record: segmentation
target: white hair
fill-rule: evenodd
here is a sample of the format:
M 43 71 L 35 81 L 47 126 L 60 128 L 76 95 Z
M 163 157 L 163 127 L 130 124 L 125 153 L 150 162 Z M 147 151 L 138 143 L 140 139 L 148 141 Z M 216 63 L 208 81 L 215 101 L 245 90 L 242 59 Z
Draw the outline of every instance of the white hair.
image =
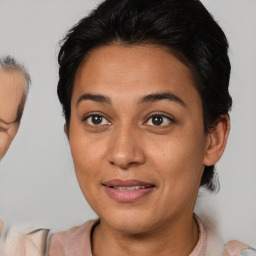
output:
M 12 71 L 10 70 L 16 71 L 20 73 L 24 76 L 26 83 L 27 87 L 26 94 L 27 95 L 29 88 L 29 87 L 31 83 L 31 79 L 29 74 L 26 68 L 21 64 L 17 62 L 14 58 L 9 55 L 6 56 L 1 58 L 0 59 L 0 68 L 7 71 Z
M 22 98 L 22 100 L 18 108 L 17 115 L 17 119 L 14 121 L 20 121 L 22 116 L 24 107 L 28 93 L 31 80 L 30 76 L 26 68 L 21 64 L 17 62 L 14 58 L 9 55 L 2 58 L 0 58 L 0 69 L 4 70 L 5 71 L 12 71 L 20 73 L 24 78 L 26 83 L 26 89 Z

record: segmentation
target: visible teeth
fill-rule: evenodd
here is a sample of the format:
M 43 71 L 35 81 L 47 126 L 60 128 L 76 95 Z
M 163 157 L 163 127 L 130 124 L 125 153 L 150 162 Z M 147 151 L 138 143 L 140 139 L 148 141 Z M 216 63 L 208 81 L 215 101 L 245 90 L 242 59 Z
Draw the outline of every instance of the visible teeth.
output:
M 121 191 L 131 191 L 140 189 L 144 189 L 147 187 L 145 186 L 135 186 L 131 187 L 113 187 L 113 188 L 118 190 Z

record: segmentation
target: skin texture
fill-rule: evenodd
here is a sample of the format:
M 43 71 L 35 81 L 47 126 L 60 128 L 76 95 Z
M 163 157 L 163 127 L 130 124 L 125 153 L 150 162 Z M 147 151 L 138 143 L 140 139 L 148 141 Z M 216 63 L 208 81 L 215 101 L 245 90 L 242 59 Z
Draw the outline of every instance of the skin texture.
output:
M 94 231 L 92 239 L 92 245 L 93 255 L 99 256 L 132 255 L 189 255 L 198 241 L 198 229 L 193 216 L 193 211 L 204 166 L 215 164 L 223 153 L 229 130 L 229 120 L 228 116 L 222 116 L 215 128 L 208 134 L 204 133 L 203 121 L 202 104 L 191 73 L 188 68 L 164 48 L 152 45 L 127 47 L 114 44 L 95 49 L 86 57 L 76 74 L 71 104 L 71 117 L 69 130 L 65 129 L 69 139 L 77 177 L 81 189 L 87 201 L 98 215 L 101 221 Z M 148 195 L 131 202 L 119 202 L 110 197 L 102 184 L 113 179 L 129 180 L 134 179 L 154 184 L 155 188 Z M 183 103 L 168 99 L 143 102 L 140 100 L 148 94 L 170 93 L 181 99 Z M 77 103 L 80 97 L 86 93 L 102 95 L 108 98 L 111 102 L 101 102 L 85 99 Z M 91 114 L 97 114 L 102 116 L 102 123 L 95 125 L 92 121 Z M 162 116 L 163 123 L 156 125 L 152 122 L 152 115 Z
M 17 116 L 19 107 L 23 108 L 22 103 L 26 87 L 26 83 L 23 75 L 16 71 L 11 70 L 7 71 L 0 68 L 0 159 L 3 158 L 6 153 L 18 130 L 20 121 L 17 121 Z

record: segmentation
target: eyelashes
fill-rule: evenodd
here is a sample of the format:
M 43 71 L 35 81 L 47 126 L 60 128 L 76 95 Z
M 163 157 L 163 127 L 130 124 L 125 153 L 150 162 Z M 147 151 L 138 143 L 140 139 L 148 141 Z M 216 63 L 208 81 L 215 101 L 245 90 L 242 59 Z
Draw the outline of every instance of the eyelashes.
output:
M 168 115 L 161 113 L 152 113 L 154 114 L 150 114 L 142 124 L 149 127 L 153 127 L 160 128 L 169 127 L 173 124 L 175 123 L 175 119 L 172 117 Z M 82 120 L 86 126 L 88 126 L 92 128 L 98 128 L 103 127 L 110 126 L 114 123 L 113 122 L 109 120 L 109 118 L 104 115 L 100 113 L 91 113 L 93 114 L 86 115 Z
M 168 126 L 174 123 L 175 122 L 174 119 L 169 116 L 159 113 L 158 114 L 154 114 L 149 117 L 143 124 L 147 125 L 147 126 L 164 127 Z
M 0 127 L 0 132 L 6 132 L 8 130 L 2 127 Z
M 83 123 L 84 121 L 87 125 L 94 126 L 107 126 L 112 124 L 107 118 L 102 115 L 97 113 L 93 113 L 88 116 L 85 116 L 83 119 Z

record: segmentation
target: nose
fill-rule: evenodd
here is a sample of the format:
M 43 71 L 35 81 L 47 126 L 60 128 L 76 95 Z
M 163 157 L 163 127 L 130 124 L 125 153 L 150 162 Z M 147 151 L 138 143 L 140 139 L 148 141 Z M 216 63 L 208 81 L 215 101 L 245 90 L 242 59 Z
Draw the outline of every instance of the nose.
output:
M 108 158 L 109 163 L 118 167 L 121 169 L 126 170 L 133 166 L 133 167 L 144 163 L 146 159 L 143 148 L 143 144 L 140 139 L 140 135 L 135 131 L 132 128 L 125 127 L 114 130 L 111 137 L 111 142 L 109 143 Z

